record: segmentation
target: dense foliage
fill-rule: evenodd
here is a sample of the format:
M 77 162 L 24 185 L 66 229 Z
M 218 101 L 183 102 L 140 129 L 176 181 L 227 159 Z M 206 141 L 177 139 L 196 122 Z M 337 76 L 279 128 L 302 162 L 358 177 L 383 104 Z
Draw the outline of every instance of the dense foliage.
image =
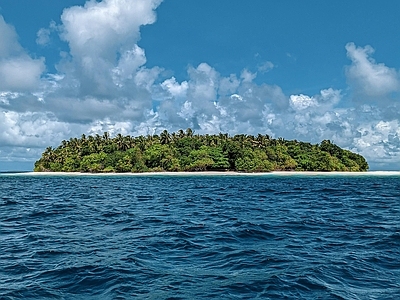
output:
M 45 171 L 80 172 L 141 172 L 227 170 L 246 172 L 263 172 L 277 170 L 315 171 L 365 171 L 369 168 L 366 160 L 360 155 L 341 148 L 327 140 L 315 145 L 306 142 L 290 141 L 281 138 L 273 139 L 266 135 L 259 134 L 256 136 L 240 134 L 232 137 L 227 134 L 209 135 L 195 135 L 189 127 L 186 131 L 180 130 L 176 133 L 170 133 L 165 130 L 159 135 L 152 135 L 135 137 L 118 135 L 112 139 L 106 131 L 103 135 L 89 136 L 82 135 L 80 139 L 72 138 L 68 141 L 64 140 L 57 148 L 48 147 L 36 163 L 34 170 L 38 172 Z

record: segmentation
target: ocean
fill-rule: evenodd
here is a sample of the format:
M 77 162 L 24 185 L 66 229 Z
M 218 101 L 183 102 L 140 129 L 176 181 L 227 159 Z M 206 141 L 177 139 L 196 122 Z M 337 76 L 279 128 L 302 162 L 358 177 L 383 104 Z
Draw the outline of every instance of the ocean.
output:
M 2 174 L 0 180 L 0 299 L 275 299 L 400 299 L 400 175 L 381 176 L 377 175 L 290 175 L 226 176 L 206 175 L 160 176 L 156 175 L 134 176 L 47 176 Z

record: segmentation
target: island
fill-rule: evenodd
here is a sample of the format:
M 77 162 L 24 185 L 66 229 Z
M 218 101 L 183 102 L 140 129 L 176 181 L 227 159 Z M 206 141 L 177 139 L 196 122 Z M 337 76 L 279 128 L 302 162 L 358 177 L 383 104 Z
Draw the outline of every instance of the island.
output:
M 192 128 L 171 133 L 165 130 L 158 135 L 136 136 L 125 136 L 118 134 L 112 138 L 107 131 L 102 135 L 88 136 L 84 134 L 79 138 L 72 138 L 68 141 L 64 139 L 57 148 L 47 147 L 39 160 L 35 162 L 34 172 L 73 172 L 96 173 L 152 172 L 213 171 L 258 172 L 283 171 L 320 171 L 363 172 L 368 170 L 369 166 L 364 157 L 356 153 L 341 148 L 328 140 L 323 140 L 319 145 L 295 140 L 275 139 L 266 134 L 251 135 L 239 134 L 232 136 L 225 133 L 200 135 L 194 133 Z

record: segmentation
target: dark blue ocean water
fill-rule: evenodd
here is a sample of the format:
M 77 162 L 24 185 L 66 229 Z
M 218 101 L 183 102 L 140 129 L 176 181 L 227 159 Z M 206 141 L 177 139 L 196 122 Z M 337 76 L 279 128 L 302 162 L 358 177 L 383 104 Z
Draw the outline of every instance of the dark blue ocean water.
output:
M 149 176 L 4 176 L 0 177 L 0 299 L 205 299 L 400 299 L 400 176 Z

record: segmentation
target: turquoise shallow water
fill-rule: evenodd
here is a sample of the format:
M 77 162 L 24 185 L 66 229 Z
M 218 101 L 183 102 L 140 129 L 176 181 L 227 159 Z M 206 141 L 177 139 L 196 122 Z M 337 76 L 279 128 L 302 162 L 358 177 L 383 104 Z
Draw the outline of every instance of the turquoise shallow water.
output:
M 206 298 L 225 299 L 400 299 L 400 176 L 139 176 L 0 176 L 0 299 L 202 299 Z

